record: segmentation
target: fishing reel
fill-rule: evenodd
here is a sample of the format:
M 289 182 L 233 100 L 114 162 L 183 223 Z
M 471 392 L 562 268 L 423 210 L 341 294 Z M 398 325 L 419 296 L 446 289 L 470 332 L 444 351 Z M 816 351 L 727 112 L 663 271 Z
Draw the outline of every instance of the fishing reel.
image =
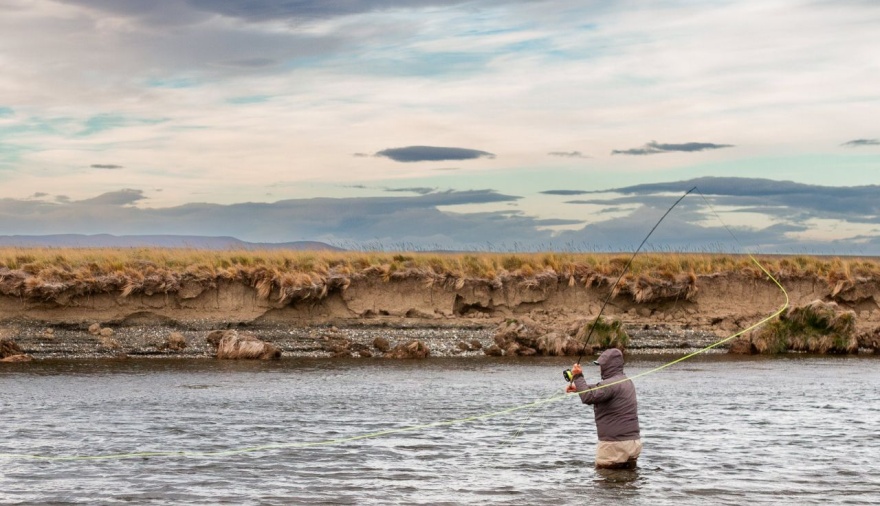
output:
M 567 369 L 563 371 L 563 375 L 566 381 L 570 383 L 576 378 L 582 376 L 582 374 L 575 375 L 573 374 L 571 369 Z

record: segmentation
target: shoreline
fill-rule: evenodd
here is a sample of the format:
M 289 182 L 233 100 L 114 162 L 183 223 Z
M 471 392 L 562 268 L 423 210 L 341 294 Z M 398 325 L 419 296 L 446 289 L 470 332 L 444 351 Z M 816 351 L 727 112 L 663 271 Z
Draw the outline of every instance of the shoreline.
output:
M 24 354 L 34 358 L 212 357 L 215 349 L 206 342 L 211 331 L 236 331 L 246 340 L 270 343 L 262 348 L 273 356 L 326 357 L 533 355 L 576 355 L 587 340 L 588 351 L 619 345 L 636 354 L 692 352 L 722 341 L 786 310 L 815 305 L 846 324 L 846 336 L 823 334 L 822 342 L 803 343 L 803 334 L 776 347 L 768 341 L 755 341 L 748 334 L 718 346 L 740 354 L 821 349 L 823 353 L 880 353 L 880 263 L 797 257 L 764 259 L 775 275 L 728 255 L 646 255 L 627 277 L 615 277 L 625 259 L 612 255 L 483 255 L 369 254 L 217 253 L 167 250 L 117 251 L 68 251 L 52 256 L 47 251 L 17 252 L 0 267 L 0 342 L 12 341 L 0 358 Z M 614 343 L 588 330 L 600 312 L 605 322 L 620 322 L 630 339 Z
M 415 322 L 396 319 L 353 322 L 329 322 L 316 325 L 293 326 L 227 325 L 226 329 L 250 334 L 281 349 L 282 357 L 329 358 L 338 357 L 372 359 L 383 359 L 382 354 L 373 344 L 377 338 L 386 338 L 391 348 L 417 339 L 429 348 L 429 357 L 488 357 L 486 351 L 493 343 L 498 322 L 484 321 L 458 322 L 439 325 L 435 322 Z M 25 323 L 6 330 L 22 351 L 36 360 L 50 359 L 165 358 L 214 359 L 216 352 L 208 343 L 206 338 L 210 330 L 169 325 L 103 327 L 113 330 L 110 336 L 93 335 L 88 329 L 77 326 L 50 326 L 34 323 Z M 708 346 L 724 338 L 712 332 L 658 325 L 651 328 L 628 328 L 631 340 L 625 352 L 635 355 L 662 354 L 687 354 Z M 178 352 L 162 348 L 172 333 L 181 334 L 187 346 Z M 727 353 L 727 346 L 722 345 L 710 353 Z M 338 351 L 339 343 L 346 343 L 343 354 Z

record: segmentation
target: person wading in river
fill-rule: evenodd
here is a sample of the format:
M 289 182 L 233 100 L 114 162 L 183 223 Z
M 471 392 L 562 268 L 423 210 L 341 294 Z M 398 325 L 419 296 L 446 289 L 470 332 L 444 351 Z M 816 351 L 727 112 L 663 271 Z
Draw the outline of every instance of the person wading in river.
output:
M 594 363 L 600 366 L 602 381 L 593 385 L 586 383 L 580 364 L 574 364 L 571 370 L 573 379 L 566 392 L 578 392 L 583 403 L 593 405 L 599 443 L 596 450 L 596 467 L 610 469 L 634 469 L 642 448 L 639 425 L 636 392 L 633 384 L 623 372 L 624 360 L 622 352 L 617 348 L 605 350 Z

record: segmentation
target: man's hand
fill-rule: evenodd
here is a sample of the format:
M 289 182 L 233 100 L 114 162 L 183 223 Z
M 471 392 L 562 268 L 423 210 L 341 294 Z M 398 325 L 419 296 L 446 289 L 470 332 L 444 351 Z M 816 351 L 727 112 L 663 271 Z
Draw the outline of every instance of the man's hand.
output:
M 574 384 L 570 383 L 567 387 L 566 389 L 566 393 L 573 393 L 578 391 L 578 389 Z
M 573 365 L 571 369 L 572 373 L 573 376 L 582 375 L 583 371 L 581 365 L 577 363 Z

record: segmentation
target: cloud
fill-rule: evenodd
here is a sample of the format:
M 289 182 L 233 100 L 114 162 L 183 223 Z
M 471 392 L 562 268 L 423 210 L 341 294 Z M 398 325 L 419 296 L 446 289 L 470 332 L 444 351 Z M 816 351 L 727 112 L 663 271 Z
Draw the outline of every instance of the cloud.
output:
M 36 199 L 48 196 L 48 193 L 42 192 L 36 192 L 29 198 L 36 198 Z
M 736 240 L 723 226 L 722 222 L 714 219 L 698 221 L 699 215 L 695 213 L 703 207 L 697 199 L 688 197 L 658 225 L 645 244 L 643 252 L 742 252 L 744 248 L 754 251 L 759 250 L 766 253 L 803 253 L 805 248 L 817 253 L 828 246 L 820 243 L 798 243 L 790 240 L 786 234 L 801 232 L 806 227 L 793 224 L 776 224 L 760 230 L 746 229 L 736 229 Z M 634 251 L 676 199 L 667 197 L 658 201 L 646 203 L 627 215 L 587 225 L 581 230 L 563 232 L 555 240 L 584 251 Z
M 841 144 L 841 146 L 851 147 L 874 146 L 880 145 L 880 140 L 876 139 L 858 139 L 852 140 Z
M 279 242 L 308 239 L 338 243 L 348 241 L 363 244 L 379 241 L 389 247 L 406 243 L 415 248 L 439 247 L 457 249 L 485 247 L 488 242 L 499 245 L 513 237 L 542 241 L 550 240 L 550 232 L 538 230 L 542 226 L 557 224 L 558 220 L 540 220 L 511 211 L 467 213 L 439 211 L 440 206 L 468 205 L 511 202 L 519 197 L 483 190 L 433 192 L 425 195 L 351 198 L 312 198 L 283 200 L 271 203 L 241 203 L 228 205 L 196 203 L 164 208 L 138 207 L 130 205 L 145 198 L 140 190 L 127 189 L 103 194 L 87 200 L 50 202 L 31 200 L 0 199 L 0 212 L 10 224 L 4 233 L 36 235 L 63 233 L 97 234 L 106 233 L 119 235 L 170 234 L 212 236 L 234 236 L 240 239 L 261 242 Z
M 259 57 L 252 57 L 250 58 L 244 58 L 221 62 L 218 65 L 236 68 L 253 69 L 272 67 L 281 64 L 279 60 L 271 58 Z
M 118 191 L 108 192 L 90 199 L 73 202 L 78 205 L 91 206 L 124 206 L 129 205 L 146 198 L 141 190 L 133 189 L 123 189 Z
M 343 16 L 381 10 L 421 8 L 431 6 L 440 6 L 453 5 L 465 0 L 361 0 L 354 2 L 347 0 L 300 0 L 292 2 L 280 2 L 273 0 L 260 0 L 245 2 L 234 0 L 189 0 L 188 3 L 204 11 L 216 13 L 226 16 L 253 21 L 277 20 L 282 19 L 325 18 Z
M 573 248 L 592 251 L 632 251 L 679 196 L 696 185 L 697 190 L 681 201 L 657 229 L 646 245 L 646 251 L 740 252 L 744 250 L 786 254 L 851 254 L 877 255 L 880 251 L 880 205 L 874 197 L 880 193 L 879 185 L 836 187 L 754 178 L 707 177 L 673 182 L 645 184 L 590 192 L 604 195 L 616 193 L 620 196 L 568 201 L 572 204 L 589 204 L 610 211 L 616 208 L 626 214 L 617 213 L 609 219 L 592 223 L 579 230 L 565 230 L 554 239 Z M 734 231 L 736 238 L 732 237 L 725 226 Z
M 437 188 L 425 187 L 411 187 L 407 188 L 385 188 L 385 192 L 401 192 L 416 193 L 421 195 L 425 195 L 434 192 Z
M 38 190 L 79 200 L 123 185 L 142 189 L 152 200 L 134 202 L 130 207 L 180 206 L 198 190 L 206 202 L 264 202 L 281 198 L 344 194 L 333 186 L 365 182 L 373 194 L 396 198 L 416 194 L 382 193 L 382 186 L 496 189 L 499 193 L 529 195 L 484 208 L 496 210 L 510 204 L 542 218 L 575 217 L 582 209 L 561 204 L 569 198 L 535 195 L 540 189 L 618 187 L 649 181 L 667 181 L 707 174 L 765 176 L 829 185 L 878 183 L 871 145 L 840 150 L 841 138 L 868 140 L 874 131 L 865 128 L 879 112 L 875 89 L 880 69 L 869 65 L 880 10 L 863 3 L 828 4 L 787 1 L 784 8 L 756 10 L 746 3 L 655 2 L 635 10 L 624 3 L 479 0 L 457 4 L 439 0 L 308 0 L 242 2 L 230 0 L 64 0 L 37 2 L 0 0 L 6 10 L 0 18 L 0 46 L 9 46 L 0 78 L 0 172 L 5 196 L 26 196 Z M 417 144 L 491 149 L 499 160 L 466 159 L 406 165 L 372 157 L 377 150 Z M 712 202 L 732 202 L 749 211 L 796 220 L 832 212 L 783 203 L 784 194 L 768 197 L 768 205 L 747 196 L 714 195 Z M 627 213 L 639 205 L 663 205 L 663 194 L 623 194 L 630 204 L 615 206 Z M 866 209 L 863 198 L 849 195 L 838 202 L 807 203 L 842 208 L 836 211 L 850 219 L 846 198 Z M 674 153 L 663 157 L 606 156 L 626 144 L 644 154 Z M 77 170 L 94 162 L 125 164 L 120 171 Z M 584 164 L 575 147 L 606 155 Z M 707 159 L 705 164 L 681 165 L 682 153 L 703 150 L 687 158 Z M 718 141 L 680 144 L 646 143 L 643 139 Z M 271 200 L 264 196 L 268 183 L 286 181 Z M 723 142 L 737 142 L 741 149 L 719 149 Z M 751 37 L 742 38 L 741 26 L 751 26 Z
M 726 148 L 735 146 L 728 144 L 717 144 L 711 143 L 691 142 L 680 144 L 660 144 L 655 141 L 651 141 L 642 147 L 623 150 L 612 150 L 611 155 L 621 154 L 626 155 L 646 155 L 670 152 L 694 152 Z
M 563 151 L 555 151 L 550 153 L 549 151 L 548 156 L 560 157 L 569 158 L 589 158 L 589 156 L 585 155 L 579 151 L 561 152 Z
M 217 15 L 252 22 L 318 19 L 324 19 L 378 11 L 452 5 L 464 2 L 464 0 L 305 0 L 288 1 L 266 0 L 253 0 L 246 2 L 235 0 L 166 0 L 161 6 L 146 2 L 109 0 L 66 0 L 66 2 L 162 24 L 177 25 L 184 23 L 194 23 L 212 15 Z
M 602 199 L 571 201 L 575 203 L 601 205 L 605 206 L 635 203 L 662 207 L 663 203 L 671 204 L 669 194 L 683 193 L 696 185 L 695 197 L 705 196 L 714 205 L 735 209 L 734 213 L 754 213 L 770 218 L 804 226 L 809 220 L 818 218 L 842 220 L 853 223 L 877 223 L 880 218 L 880 202 L 876 197 L 880 192 L 880 186 L 872 185 L 835 187 L 755 178 L 715 177 L 705 177 L 676 182 L 636 185 L 602 191 L 622 193 L 623 197 Z
M 100 169 L 105 169 L 109 170 L 122 169 L 123 167 L 122 165 L 110 164 L 94 164 L 90 165 L 91 168 Z
M 590 193 L 590 192 L 579 190 L 548 190 L 540 192 L 541 194 L 554 195 L 567 196 L 576 195 L 580 195 Z
M 484 151 L 466 148 L 450 147 L 416 146 L 410 146 L 398 148 L 390 148 L 377 152 L 374 156 L 390 158 L 395 161 L 408 163 L 412 162 L 433 161 L 464 160 L 468 160 L 482 158 L 495 158 L 494 154 Z
M 681 193 L 696 185 L 698 190 L 680 202 L 652 235 L 646 251 L 685 251 L 736 252 L 746 249 L 770 253 L 847 254 L 880 254 L 880 205 L 876 202 L 879 186 L 831 187 L 762 179 L 732 178 L 702 178 L 601 190 L 602 198 L 575 201 L 599 206 L 592 223 L 574 230 L 583 220 L 532 217 L 511 209 L 473 212 L 485 203 L 498 208 L 519 201 L 519 197 L 489 190 L 437 191 L 427 187 L 387 188 L 392 192 L 414 191 L 416 196 L 398 196 L 288 199 L 270 203 L 207 204 L 195 203 L 169 207 L 146 207 L 132 205 L 146 199 L 142 191 L 131 189 L 119 190 L 76 202 L 60 196 L 54 200 L 0 199 L 0 212 L 6 223 L 5 233 L 34 235 L 64 233 L 133 235 L 160 234 L 231 236 L 254 242 L 281 242 L 295 240 L 318 240 L 346 247 L 515 251 L 565 250 L 570 251 L 632 251 Z M 760 225 L 744 225 L 737 218 L 745 214 L 761 215 Z M 739 241 L 734 240 L 723 226 L 729 222 Z M 834 234 L 822 233 L 822 227 L 837 227 Z M 551 195 L 576 190 L 549 190 Z M 712 209 L 716 209 L 724 221 L 719 221 Z M 460 205 L 471 212 L 454 210 Z M 568 227 L 554 231 L 551 227 Z

